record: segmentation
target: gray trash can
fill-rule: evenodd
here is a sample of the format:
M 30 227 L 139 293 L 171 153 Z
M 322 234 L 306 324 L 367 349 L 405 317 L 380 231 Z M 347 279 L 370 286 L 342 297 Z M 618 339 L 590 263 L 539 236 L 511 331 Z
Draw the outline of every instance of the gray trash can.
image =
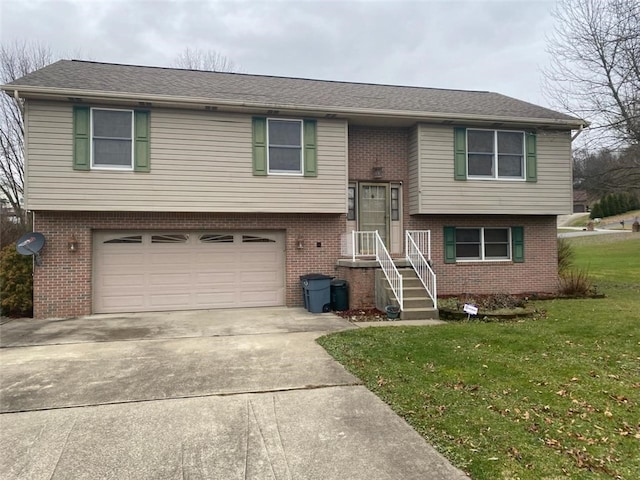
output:
M 338 279 L 331 282 L 331 306 L 332 310 L 339 311 L 344 311 L 349 309 L 348 286 L 347 281 Z
M 329 312 L 331 308 L 330 287 L 332 277 L 324 274 L 314 273 L 300 276 L 303 294 L 304 305 L 307 310 L 312 313 L 316 313 Z

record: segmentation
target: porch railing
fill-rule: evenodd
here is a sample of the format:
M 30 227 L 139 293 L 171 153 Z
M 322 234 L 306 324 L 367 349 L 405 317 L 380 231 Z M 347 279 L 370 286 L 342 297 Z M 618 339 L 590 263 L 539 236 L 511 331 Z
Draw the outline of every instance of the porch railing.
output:
M 399 307 L 402 312 L 403 309 L 403 279 L 390 255 L 377 231 L 375 231 L 376 259 L 385 275 L 398 302 Z
M 381 268 L 389 284 L 401 310 L 403 309 L 403 292 L 402 287 L 403 283 L 402 278 L 397 268 L 377 231 L 353 231 L 350 233 L 342 236 L 342 255 L 351 257 L 354 262 L 358 258 L 374 257 Z
M 407 231 L 405 236 L 406 244 L 406 257 L 416 272 L 420 280 L 432 301 L 434 308 L 437 308 L 436 276 L 429 263 L 422 252 L 426 252 L 430 260 L 430 231 Z M 422 242 L 427 241 L 426 245 Z
M 351 257 L 354 262 L 356 258 L 371 257 L 376 257 L 376 231 L 353 231 L 350 233 L 342 235 L 342 255 Z

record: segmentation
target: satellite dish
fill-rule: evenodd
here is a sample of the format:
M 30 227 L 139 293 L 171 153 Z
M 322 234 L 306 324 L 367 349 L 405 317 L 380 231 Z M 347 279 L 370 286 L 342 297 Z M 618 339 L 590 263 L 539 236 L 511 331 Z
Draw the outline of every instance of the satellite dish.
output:
M 19 253 L 23 255 L 33 255 L 36 261 L 36 265 L 40 265 L 40 259 L 39 254 L 45 244 L 45 237 L 41 233 L 35 232 L 31 232 L 20 237 L 16 244 L 16 248 Z

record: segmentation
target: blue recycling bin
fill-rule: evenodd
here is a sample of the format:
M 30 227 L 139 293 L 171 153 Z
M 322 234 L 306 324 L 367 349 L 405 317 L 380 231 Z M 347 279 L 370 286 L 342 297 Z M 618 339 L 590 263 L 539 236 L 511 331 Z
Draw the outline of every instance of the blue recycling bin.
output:
M 312 313 L 318 313 L 329 312 L 331 309 L 331 303 L 330 290 L 332 277 L 327 275 L 315 273 L 300 276 L 304 303 L 305 308 Z

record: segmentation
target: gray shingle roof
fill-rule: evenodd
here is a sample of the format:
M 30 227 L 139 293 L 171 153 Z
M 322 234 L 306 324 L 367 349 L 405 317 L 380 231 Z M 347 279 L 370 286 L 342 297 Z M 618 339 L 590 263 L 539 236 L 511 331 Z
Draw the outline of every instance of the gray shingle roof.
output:
M 307 107 L 312 110 L 335 111 L 342 109 L 356 110 L 362 112 L 379 110 L 401 112 L 408 114 L 429 113 L 455 116 L 462 115 L 546 120 L 575 125 L 581 124 L 581 120 L 552 110 L 492 92 L 454 90 L 316 80 L 293 78 L 125 65 L 72 60 L 61 60 L 15 81 L 4 87 L 27 87 L 31 91 L 41 89 L 63 89 L 69 92 L 77 92 L 77 97 L 82 97 L 84 92 L 100 92 L 138 96 L 142 99 L 155 96 L 207 99 L 214 105 L 216 100 L 242 102 L 274 108 Z

